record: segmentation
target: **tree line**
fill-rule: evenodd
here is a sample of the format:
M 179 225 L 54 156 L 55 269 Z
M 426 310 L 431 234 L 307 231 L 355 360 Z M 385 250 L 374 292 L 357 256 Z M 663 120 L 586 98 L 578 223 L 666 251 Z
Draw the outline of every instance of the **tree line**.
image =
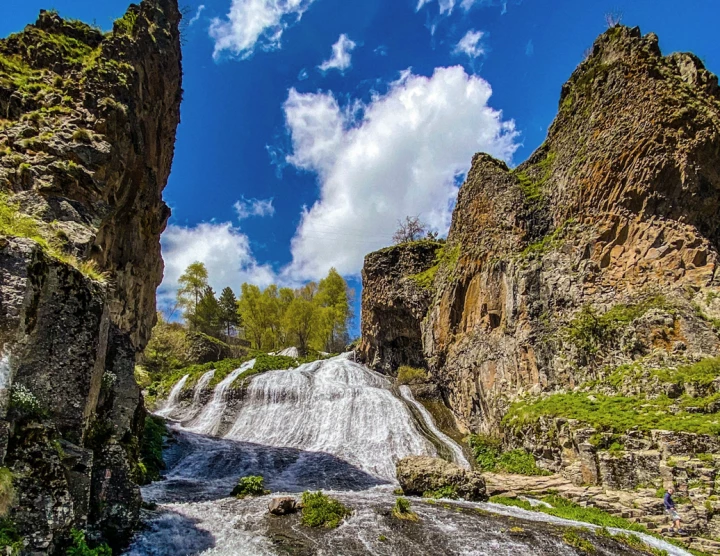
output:
M 240 337 L 250 342 L 254 349 L 269 351 L 295 346 L 304 354 L 311 350 L 331 352 L 341 352 L 349 340 L 348 326 L 352 317 L 351 304 L 352 292 L 345 281 L 335 269 L 331 268 L 327 276 L 317 283 L 311 282 L 297 289 L 271 285 L 263 289 L 248 283 L 242 284 L 239 299 L 230 287 L 224 288 L 218 297 L 208 282 L 208 270 L 202 262 L 193 262 L 179 278 L 179 288 L 177 292 L 177 305 L 183 310 L 183 317 L 190 330 L 200 332 L 219 339 L 225 338 Z

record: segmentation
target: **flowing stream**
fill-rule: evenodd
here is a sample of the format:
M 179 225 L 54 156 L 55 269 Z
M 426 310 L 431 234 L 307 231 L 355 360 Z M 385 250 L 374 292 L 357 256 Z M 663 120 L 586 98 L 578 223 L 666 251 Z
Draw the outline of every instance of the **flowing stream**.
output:
M 580 553 L 563 542 L 557 525 L 590 526 L 532 512 L 490 504 L 410 499 L 417 522 L 400 521 L 390 514 L 396 498 L 395 462 L 406 455 L 438 455 L 437 446 L 459 464 L 469 466 L 459 446 L 438 430 L 429 412 L 403 387 L 398 396 L 387 378 L 342 356 L 289 369 L 256 375 L 240 388 L 233 384 L 239 375 L 253 367 L 254 360 L 233 371 L 207 394 L 213 371 L 202 376 L 194 387 L 191 402 L 183 402 L 181 394 L 188 377 L 180 379 L 160 413 L 173 419 L 174 440 L 165 451 L 167 469 L 164 479 L 143 488 L 144 500 L 157 503 L 157 509 L 145 512 L 145 526 L 126 553 L 131 556 L 236 555 L 435 555 L 572 555 Z M 300 525 L 298 515 L 276 517 L 266 511 L 270 498 L 321 489 L 351 507 L 353 514 L 336 529 L 312 529 Z M 228 496 L 239 477 L 261 474 L 272 495 L 238 500 Z M 649 541 L 672 556 L 686 556 L 687 552 L 649 537 Z M 599 546 L 597 554 L 619 554 Z

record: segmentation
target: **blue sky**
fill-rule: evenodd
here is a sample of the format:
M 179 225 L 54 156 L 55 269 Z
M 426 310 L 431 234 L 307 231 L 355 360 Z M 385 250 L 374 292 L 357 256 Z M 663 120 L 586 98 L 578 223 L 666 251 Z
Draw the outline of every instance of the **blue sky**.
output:
M 622 13 L 623 23 L 657 33 L 664 53 L 680 50 L 695 52 L 713 72 L 720 71 L 720 48 L 715 37 L 720 5 L 716 0 L 507 0 L 361 0 L 188 0 L 184 44 L 184 99 L 173 170 L 164 196 L 174 212 L 162 241 L 167 273 L 158 298 L 163 306 L 172 298 L 178 274 L 194 259 L 206 262 L 216 291 L 229 284 L 237 291 L 244 280 L 263 286 L 274 281 L 291 285 L 323 277 L 331 266 L 337 267 L 359 294 L 363 254 L 389 244 L 398 218 L 417 214 L 443 235 L 447 228 L 456 192 L 474 152 L 484 150 L 517 165 L 541 144 L 556 111 L 560 88 L 605 25 L 606 12 Z M 127 8 L 126 0 L 4 0 L 0 22 L 0 36 L 20 30 L 43 7 L 108 28 Z

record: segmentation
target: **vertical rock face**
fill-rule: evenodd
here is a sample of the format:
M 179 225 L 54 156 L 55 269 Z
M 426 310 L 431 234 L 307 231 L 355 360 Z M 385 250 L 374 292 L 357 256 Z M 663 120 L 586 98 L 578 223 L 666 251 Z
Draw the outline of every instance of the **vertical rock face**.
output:
M 0 209 L 13 216 L 0 238 L 0 406 L 3 463 L 14 472 L 18 501 L 11 516 L 34 553 L 62 553 L 71 527 L 88 528 L 89 537 L 120 546 L 137 522 L 141 497 L 136 482 L 139 440 L 143 424 L 142 398 L 133 376 L 136 354 L 144 348 L 155 320 L 155 291 L 163 276 L 159 239 L 170 213 L 162 198 L 172 163 L 181 96 L 180 15 L 176 0 L 147 0 L 132 6 L 108 34 L 75 20 L 64 20 L 56 13 L 42 11 L 37 22 L 0 42 Z
M 630 362 L 669 366 L 719 354 L 717 328 L 720 315 L 720 273 L 718 269 L 720 190 L 720 94 L 717 79 L 692 54 L 661 55 L 656 36 L 617 25 L 598 38 L 589 57 L 578 67 L 562 90 L 558 114 L 543 145 L 527 161 L 514 170 L 486 155 L 477 155 L 460 193 L 444 251 L 458 256 L 444 257 L 437 269 L 429 311 L 420 318 L 425 360 L 455 415 L 472 431 L 496 430 L 511 401 L 523 395 L 573 388 L 589 380 L 602 380 L 608 370 Z M 573 332 L 579 316 L 622 313 L 615 329 L 596 346 Z M 363 345 L 383 344 L 375 329 L 363 327 Z M 397 313 L 415 303 L 396 298 Z M 372 314 L 374 307 L 363 307 L 363 314 Z
M 393 374 L 399 365 L 423 366 L 423 361 L 420 322 L 429 308 L 432 297 L 432 274 L 437 252 L 442 247 L 442 243 L 428 240 L 398 245 L 366 256 L 362 273 L 363 288 L 362 299 L 362 342 L 358 352 L 368 365 L 387 374 Z

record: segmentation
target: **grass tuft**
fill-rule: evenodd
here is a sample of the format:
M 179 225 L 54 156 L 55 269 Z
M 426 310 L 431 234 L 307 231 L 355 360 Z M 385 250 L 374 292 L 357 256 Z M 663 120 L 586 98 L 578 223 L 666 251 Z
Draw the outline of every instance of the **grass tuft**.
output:
M 337 500 L 327 496 L 321 492 L 313 492 L 305 491 L 302 496 L 302 516 L 301 520 L 302 524 L 311 527 L 316 527 L 335 528 L 347 517 L 352 513 L 350 509 Z

